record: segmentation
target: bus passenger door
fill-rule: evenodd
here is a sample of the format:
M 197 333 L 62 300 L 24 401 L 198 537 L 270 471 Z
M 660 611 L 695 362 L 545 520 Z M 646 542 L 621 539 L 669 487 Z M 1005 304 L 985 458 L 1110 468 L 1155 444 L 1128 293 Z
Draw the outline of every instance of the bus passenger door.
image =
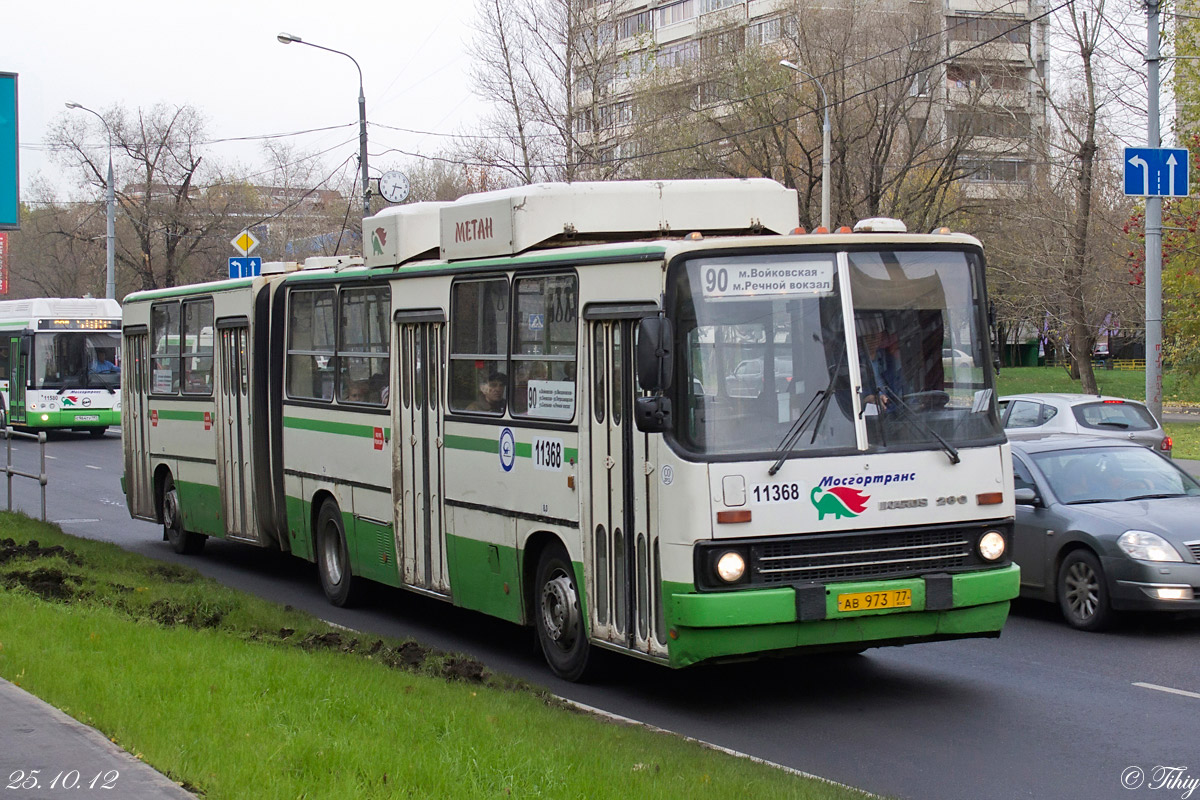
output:
M 633 335 L 636 319 L 590 320 L 589 325 L 588 390 L 589 405 L 588 468 L 590 472 L 590 530 L 585 536 L 585 569 L 589 586 L 591 627 L 594 636 L 646 654 L 665 655 L 658 559 L 657 530 L 652 527 L 648 496 L 649 487 L 647 435 L 637 430 L 633 418 L 634 378 Z
M 28 372 L 32 357 L 31 349 L 32 339 L 26 336 L 13 336 L 9 342 L 9 362 L 11 366 L 9 385 L 9 404 L 5 411 L 7 425 L 26 423 L 26 387 L 28 379 Z
M 400 343 L 399 396 L 396 404 L 393 481 L 395 528 L 404 584 L 447 596 L 450 591 L 445 548 L 442 445 L 443 323 L 401 323 L 399 327 L 397 339 Z
M 214 422 L 217 439 L 218 481 L 226 534 L 229 538 L 258 541 L 254 499 L 254 481 L 250 424 L 250 380 L 248 358 L 248 326 L 219 328 L 215 393 L 217 418 Z
M 123 340 L 124 351 L 122 367 L 122 436 L 124 440 L 126 501 L 132 518 L 155 519 L 157 513 L 150 464 L 150 431 L 148 333 L 124 333 Z

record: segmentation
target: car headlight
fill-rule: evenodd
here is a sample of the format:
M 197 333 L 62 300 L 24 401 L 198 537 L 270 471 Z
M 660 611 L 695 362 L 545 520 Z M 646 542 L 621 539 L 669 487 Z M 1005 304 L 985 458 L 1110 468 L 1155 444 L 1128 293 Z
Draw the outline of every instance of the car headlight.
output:
M 1117 541 L 1120 548 L 1132 558 L 1139 560 L 1169 562 L 1181 562 L 1182 558 L 1176 549 L 1162 537 L 1152 532 L 1134 530 L 1130 530 L 1121 535 Z
M 727 551 L 718 558 L 716 565 L 716 571 L 720 579 L 728 583 L 734 583 L 740 580 L 745 573 L 745 561 L 742 555 L 735 551 Z
M 980 539 L 978 546 L 980 554 L 986 561 L 995 561 L 1001 558 L 1004 554 L 1006 550 L 1006 543 L 1003 535 L 995 530 L 986 532 Z

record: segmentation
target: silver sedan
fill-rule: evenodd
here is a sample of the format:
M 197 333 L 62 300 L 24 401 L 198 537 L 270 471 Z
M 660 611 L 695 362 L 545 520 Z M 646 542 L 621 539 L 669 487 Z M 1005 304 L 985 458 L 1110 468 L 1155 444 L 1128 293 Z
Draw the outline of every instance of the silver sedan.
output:
M 1171 456 L 1172 441 L 1143 402 L 1129 399 L 1109 396 L 1060 393 L 1031 393 L 1001 397 L 998 402 L 1003 426 L 1010 440 L 1030 439 L 1051 434 L 1084 434 L 1132 441 Z
M 1057 602 L 1067 622 L 1075 628 L 1095 631 L 1109 626 L 1116 610 L 1200 611 L 1200 483 L 1164 457 L 1136 444 L 1092 437 L 1054 436 L 1012 443 L 1016 505 L 1013 559 L 1021 568 L 1021 595 Z

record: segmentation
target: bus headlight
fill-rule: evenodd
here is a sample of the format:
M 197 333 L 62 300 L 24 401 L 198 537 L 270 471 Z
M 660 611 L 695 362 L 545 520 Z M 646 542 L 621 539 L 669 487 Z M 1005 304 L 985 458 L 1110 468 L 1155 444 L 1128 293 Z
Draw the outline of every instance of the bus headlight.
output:
M 745 561 L 742 555 L 735 551 L 727 551 L 720 556 L 716 563 L 716 571 L 719 578 L 726 583 L 736 583 L 745 575 Z
M 42 414 L 41 417 L 42 421 L 45 422 L 49 420 L 49 415 L 47 414 Z
M 1006 548 L 1006 543 L 1003 535 L 995 530 L 986 532 L 980 539 L 978 546 L 980 555 L 987 561 L 995 561 L 1001 558 L 1005 554 Z

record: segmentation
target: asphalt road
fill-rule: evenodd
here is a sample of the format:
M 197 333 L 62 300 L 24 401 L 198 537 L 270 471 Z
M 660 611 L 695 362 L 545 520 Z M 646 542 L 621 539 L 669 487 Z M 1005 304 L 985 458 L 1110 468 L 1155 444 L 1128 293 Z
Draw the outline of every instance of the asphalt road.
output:
M 1008 800 L 1012 798 L 1183 798 L 1190 779 L 1200 780 L 1200 621 L 1159 617 L 1132 619 L 1108 634 L 1083 634 L 1067 628 L 1048 605 L 1018 602 L 1001 639 L 964 641 L 867 651 L 862 656 L 804 658 L 672 671 L 628 659 L 611 658 L 602 681 L 585 687 L 557 681 L 546 669 L 530 634 L 521 628 L 405 592 L 379 586 L 366 609 L 340 610 L 326 604 L 313 566 L 297 559 L 211 539 L 202 557 L 177 557 L 161 539 L 161 528 L 128 519 L 120 486 L 120 438 L 112 432 L 101 441 L 63 433 L 48 444 L 49 517 L 73 534 L 106 540 L 159 559 L 192 565 L 223 583 L 307 610 L 352 629 L 394 636 L 410 636 L 437 647 L 472 654 L 493 669 L 521 676 L 570 699 L 880 794 L 926 800 Z M 39 507 L 36 483 L 18 481 L 17 506 L 36 515 Z M 35 465 L 35 445 L 20 443 L 14 461 L 20 469 Z M 1142 769 L 1142 782 L 1133 790 L 1122 787 L 1122 776 L 1135 780 Z M 1180 774 L 1154 772 L 1160 766 L 1184 768 Z

